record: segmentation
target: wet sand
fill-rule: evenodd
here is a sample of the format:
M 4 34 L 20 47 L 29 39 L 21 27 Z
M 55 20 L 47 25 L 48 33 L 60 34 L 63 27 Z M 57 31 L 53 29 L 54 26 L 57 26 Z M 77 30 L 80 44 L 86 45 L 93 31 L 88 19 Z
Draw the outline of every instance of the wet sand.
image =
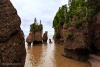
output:
M 100 67 L 100 57 L 99 57 L 95 55 L 92 55 L 91 53 L 89 60 L 87 60 L 91 63 L 91 67 Z

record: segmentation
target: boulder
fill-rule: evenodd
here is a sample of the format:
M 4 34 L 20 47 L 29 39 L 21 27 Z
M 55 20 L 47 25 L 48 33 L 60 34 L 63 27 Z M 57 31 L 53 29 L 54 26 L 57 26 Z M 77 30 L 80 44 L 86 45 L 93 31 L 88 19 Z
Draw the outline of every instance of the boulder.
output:
M 16 9 L 15 9 L 10 1 L 11 0 L 0 0 L 0 67 L 24 67 L 26 53 L 25 48 L 25 43 L 24 36 L 23 32 L 20 27 L 21 22 L 20 18 L 17 14 L 17 13 Z
M 31 42 L 34 42 L 34 33 L 32 32 L 31 31 L 26 39 L 26 41 L 29 45 L 30 42 L 31 45 Z
M 44 34 L 43 33 L 43 38 L 42 38 L 44 42 L 48 40 L 47 32 L 48 33 L 46 30 Z
M 49 39 L 49 43 L 52 43 L 51 39 Z

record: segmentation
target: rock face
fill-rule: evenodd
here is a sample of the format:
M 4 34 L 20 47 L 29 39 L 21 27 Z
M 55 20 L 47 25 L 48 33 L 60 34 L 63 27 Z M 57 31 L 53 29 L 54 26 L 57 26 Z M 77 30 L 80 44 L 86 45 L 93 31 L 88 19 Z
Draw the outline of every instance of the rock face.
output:
M 54 18 L 53 22 L 53 26 L 55 30 L 54 39 L 58 38 L 59 39 L 64 41 L 64 56 L 78 60 L 83 61 L 87 61 L 88 58 L 90 53 L 96 54 L 100 54 L 100 4 L 99 6 L 100 1 L 99 0 L 97 1 L 93 0 L 82 1 L 71 0 L 70 2 L 69 0 L 69 5 L 70 7 L 68 12 L 64 12 L 66 11 L 65 7 L 65 5 L 63 9 L 63 6 L 59 8 L 58 12 L 57 12 L 55 17 Z M 61 14 L 65 14 L 65 17 L 61 15 Z M 62 28 L 62 24 L 63 26 L 63 31 Z M 64 24 L 64 20 L 66 21 Z M 65 11 L 62 10 L 64 10 L 65 8 Z M 63 19 L 64 18 L 66 19 Z
M 34 42 L 34 33 L 32 32 L 31 31 L 26 39 L 26 42 L 29 44 L 31 44 L 31 42 Z
M 30 32 L 27 38 L 26 37 L 26 42 L 30 45 L 32 43 L 36 44 L 37 43 L 42 43 L 42 31 L 37 31 L 35 32 Z
M 97 11 L 92 18 L 93 19 L 88 19 L 88 22 L 85 22 L 81 27 L 77 28 L 76 29 L 73 25 L 71 26 L 67 28 L 68 27 L 63 26 L 63 32 L 64 34 L 63 33 L 64 39 L 63 37 L 64 41 L 64 56 L 78 60 L 79 60 L 83 61 L 88 59 L 89 53 L 94 53 L 94 54 L 98 53 L 96 54 L 100 53 L 100 11 Z M 74 23 L 72 20 L 72 22 L 74 25 L 75 19 L 74 21 Z M 74 16 L 73 19 L 75 18 Z
M 42 38 L 44 42 L 48 40 L 47 32 L 48 33 L 46 30 L 44 34 L 43 33 L 43 38 Z
M 30 45 L 32 41 L 34 43 L 32 44 L 42 43 L 42 38 L 43 26 L 41 23 L 41 19 L 40 21 L 40 24 L 38 24 L 37 19 L 36 21 L 36 17 L 34 20 L 34 24 L 33 22 L 30 26 L 30 33 L 26 40 L 26 43 L 27 41 Z
M 100 10 L 93 16 L 93 20 L 92 18 L 91 23 L 89 23 L 89 26 L 90 30 L 89 28 L 90 33 L 91 37 L 90 35 L 90 39 L 91 41 L 90 40 L 92 48 L 91 50 L 96 50 L 93 52 L 97 52 L 95 53 L 99 52 L 100 54 Z
M 89 55 L 89 52 L 88 54 L 89 51 L 88 52 L 89 47 L 88 41 L 89 42 L 88 40 L 87 42 L 88 35 L 87 37 L 88 32 L 87 25 L 83 26 L 79 27 L 81 28 L 76 29 L 76 28 L 72 26 L 68 28 L 63 28 L 64 30 L 63 29 L 64 33 L 64 53 L 65 51 L 64 55 L 70 58 L 74 58 L 74 59 L 82 61 L 86 61 L 88 59 Z
M 25 49 L 24 35 L 21 29 L 20 28 L 21 21 L 19 15 L 18 17 L 17 12 L 16 10 L 11 3 L 10 0 L 0 0 L 0 67 L 24 67 L 25 59 L 26 52 Z
M 34 34 L 34 42 L 32 43 L 42 43 L 42 31 L 36 31 Z

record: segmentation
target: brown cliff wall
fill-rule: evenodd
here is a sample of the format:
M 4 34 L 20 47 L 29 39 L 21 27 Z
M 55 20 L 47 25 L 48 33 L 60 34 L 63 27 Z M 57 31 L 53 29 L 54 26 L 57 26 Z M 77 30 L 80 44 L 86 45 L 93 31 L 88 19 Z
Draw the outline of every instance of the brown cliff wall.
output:
M 3 67 L 24 67 L 25 59 L 26 52 L 25 49 L 24 35 L 21 29 L 20 28 L 21 21 L 18 15 L 17 16 L 17 12 L 16 10 L 11 3 L 10 0 L 0 0 L 0 66 Z
M 95 50 L 95 52 L 99 52 L 100 54 L 100 9 L 93 17 L 90 23 L 89 24 L 89 28 L 90 34 L 89 32 L 90 36 L 90 40 L 92 49 L 90 50 Z
M 62 44 L 63 42 L 63 25 L 59 26 L 59 31 L 58 29 L 59 33 L 59 38 L 57 34 L 57 37 L 55 34 L 53 37 L 53 38 L 55 42 L 55 43 L 59 43 Z M 54 29 L 54 33 L 55 32 L 54 34 L 57 32 L 57 29 Z
M 74 23 L 78 20 L 73 20 L 75 21 L 72 20 L 70 27 L 69 27 L 64 28 L 63 26 L 64 39 L 63 37 L 64 41 L 64 56 L 66 56 L 70 58 L 76 59 L 77 60 L 81 60 L 83 61 L 88 59 L 89 53 L 93 53 L 95 54 L 100 53 L 100 11 L 98 11 L 92 16 L 94 17 L 86 19 L 89 21 L 84 21 L 82 25 L 78 28 L 77 28 L 72 24 L 76 24 Z M 75 18 L 74 16 L 73 19 Z
M 89 39 L 88 34 L 88 24 L 84 22 L 84 23 L 81 27 L 77 28 L 73 25 L 74 24 L 73 22 L 74 21 L 70 22 L 73 23 L 73 24 L 72 23 L 70 27 L 67 27 L 63 29 L 64 36 L 63 40 L 64 38 L 64 55 L 67 57 L 82 61 L 86 61 L 88 59 L 89 53 L 88 52 L 90 44 L 89 45 L 88 37 Z M 74 22 L 76 22 L 75 20 Z

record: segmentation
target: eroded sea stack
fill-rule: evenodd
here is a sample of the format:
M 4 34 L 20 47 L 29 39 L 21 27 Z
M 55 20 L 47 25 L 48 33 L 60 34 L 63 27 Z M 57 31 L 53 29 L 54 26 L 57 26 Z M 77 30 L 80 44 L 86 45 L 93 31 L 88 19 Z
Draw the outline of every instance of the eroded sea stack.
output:
M 15 9 L 10 1 L 11 0 L 0 0 L 0 67 L 24 67 L 26 53 L 25 49 L 25 45 L 24 36 L 23 32 L 20 27 L 21 22 L 20 18 L 17 14 L 17 13 L 16 9 Z
M 43 39 L 42 37 L 43 41 L 43 42 L 47 42 L 48 38 L 48 34 L 47 36 L 48 32 L 46 30 L 44 34 L 43 35 Z
M 29 44 L 34 43 L 32 44 L 42 43 L 42 38 L 43 26 L 41 23 L 41 19 L 40 22 L 40 24 L 38 24 L 36 18 L 34 19 L 34 23 L 30 25 L 30 32 L 27 38 L 26 37 L 26 42 Z
M 31 31 L 26 39 L 26 41 L 30 46 L 31 42 L 34 42 L 34 33 L 32 32 Z

